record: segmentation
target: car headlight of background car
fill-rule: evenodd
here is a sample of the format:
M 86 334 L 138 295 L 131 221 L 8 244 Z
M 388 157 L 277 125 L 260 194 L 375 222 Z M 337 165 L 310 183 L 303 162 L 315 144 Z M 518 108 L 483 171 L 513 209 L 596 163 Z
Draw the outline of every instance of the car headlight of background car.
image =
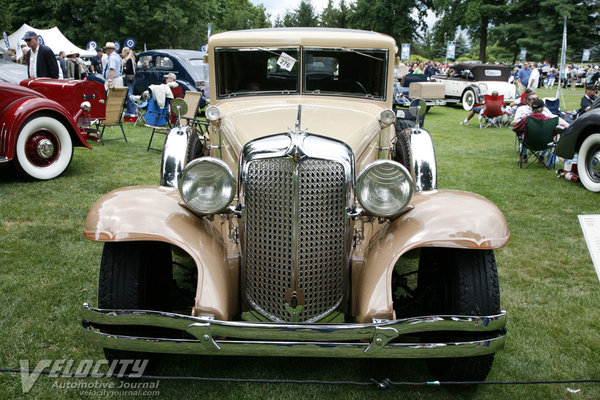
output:
M 233 172 L 226 163 L 219 159 L 211 157 L 204 157 L 195 160 L 188 164 L 183 171 L 179 186 L 179 192 L 186 205 L 200 214 L 211 214 L 218 213 L 228 207 L 232 200 L 235 194 L 235 178 Z
M 370 214 L 381 217 L 390 217 L 398 214 L 405 208 L 412 197 L 414 188 L 414 184 L 410 175 L 406 168 L 399 163 L 391 160 L 380 160 L 372 163 L 365 168 L 359 175 L 357 179 L 356 195 L 361 206 Z

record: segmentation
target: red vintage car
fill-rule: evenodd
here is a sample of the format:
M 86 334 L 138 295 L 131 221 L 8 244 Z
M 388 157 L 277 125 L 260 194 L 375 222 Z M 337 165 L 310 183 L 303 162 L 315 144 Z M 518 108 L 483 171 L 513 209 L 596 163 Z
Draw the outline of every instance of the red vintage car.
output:
M 92 106 L 89 99 L 77 98 L 68 86 L 68 81 L 53 80 L 51 96 L 20 86 L 0 82 L 0 163 L 11 162 L 19 175 L 28 180 L 46 180 L 54 178 L 62 174 L 70 164 L 75 146 L 91 148 L 86 143 L 85 125 L 89 124 L 89 117 Z M 71 101 L 78 101 L 80 106 L 76 109 L 68 105 Z M 56 101 L 60 99 L 65 106 Z M 103 112 L 105 107 L 99 107 Z

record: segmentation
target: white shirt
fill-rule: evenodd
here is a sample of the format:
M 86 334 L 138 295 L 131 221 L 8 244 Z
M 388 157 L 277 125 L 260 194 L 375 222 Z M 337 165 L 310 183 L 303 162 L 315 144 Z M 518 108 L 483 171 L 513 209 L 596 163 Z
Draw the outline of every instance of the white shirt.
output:
M 540 74 L 539 73 L 539 69 L 534 67 L 530 76 L 529 81 L 528 88 L 537 89 L 538 87 Z
M 29 74 L 31 78 L 37 77 L 37 57 L 38 55 L 39 45 L 35 52 L 33 49 L 31 49 L 29 63 Z
M 519 107 L 518 107 L 515 113 L 512 124 L 514 125 L 518 123 L 521 119 L 525 118 L 531 114 L 533 109 L 528 105 L 524 105 Z M 553 118 L 558 117 L 559 119 L 558 126 L 565 127 L 569 125 L 565 120 L 552 113 L 547 107 L 543 107 L 542 113 L 549 118 Z

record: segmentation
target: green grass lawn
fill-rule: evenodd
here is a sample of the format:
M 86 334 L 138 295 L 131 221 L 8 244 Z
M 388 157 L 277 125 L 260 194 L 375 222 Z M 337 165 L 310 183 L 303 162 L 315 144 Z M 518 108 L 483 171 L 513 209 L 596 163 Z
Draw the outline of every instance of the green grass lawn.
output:
M 518 169 L 512 130 L 506 129 L 478 129 L 476 117 L 468 127 L 458 125 L 467 113 L 456 107 L 435 107 L 427 114 L 425 126 L 433 136 L 438 164 L 438 187 L 476 192 L 490 199 L 504 212 L 511 230 L 511 243 L 496 252 L 501 288 L 502 308 L 508 311 L 508 331 L 506 348 L 498 354 L 488 381 L 526 381 L 600 378 L 600 307 L 599 284 L 576 215 L 599 213 L 600 195 L 589 192 L 579 184 L 557 178 L 555 173 L 536 164 L 525 170 Z M 86 344 L 81 337 L 80 307 L 83 302 L 96 303 L 96 289 L 102 245 L 83 239 L 82 229 L 87 211 L 98 196 L 121 186 L 158 183 L 160 153 L 146 151 L 149 129 L 125 124 L 129 142 L 109 142 L 104 146 L 93 144 L 93 150 L 76 149 L 71 166 L 63 176 L 52 181 L 27 183 L 18 179 L 6 165 L 0 165 L 0 302 L 3 306 L 0 321 L 0 368 L 19 369 L 21 360 L 28 360 L 32 368 L 42 359 L 102 359 L 102 350 Z M 576 384 L 483 386 L 460 390 L 444 387 L 396 387 L 384 392 L 374 387 L 249 383 L 185 382 L 160 381 L 160 398 L 178 399 L 193 398 L 237 399 L 254 398 L 374 398 L 559 399 L 600 399 L 600 384 Z M 424 363 L 419 360 L 380 361 L 369 360 L 163 356 L 154 374 L 267 379 L 336 380 L 368 382 L 369 378 L 420 382 L 427 379 Z M 0 377 L 0 399 L 25 398 L 48 399 L 94 397 L 81 394 L 79 390 L 57 388 L 56 383 L 67 379 L 42 376 L 27 395 L 22 394 L 20 375 L 3 373 Z M 577 109 L 583 90 L 563 91 L 568 109 Z M 556 90 L 540 90 L 540 97 L 553 97 Z M 571 394 L 566 388 L 582 390 Z

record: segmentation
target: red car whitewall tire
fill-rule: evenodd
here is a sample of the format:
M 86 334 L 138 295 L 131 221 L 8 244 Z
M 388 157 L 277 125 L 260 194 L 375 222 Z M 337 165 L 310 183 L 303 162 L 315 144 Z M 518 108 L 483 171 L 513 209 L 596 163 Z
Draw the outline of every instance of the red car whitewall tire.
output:
M 47 116 L 37 116 L 27 121 L 22 127 L 17 140 L 15 152 L 15 167 L 17 171 L 23 178 L 33 180 L 45 180 L 52 179 L 62 174 L 70 164 L 73 153 L 73 145 L 71 137 L 66 127 L 57 119 Z

